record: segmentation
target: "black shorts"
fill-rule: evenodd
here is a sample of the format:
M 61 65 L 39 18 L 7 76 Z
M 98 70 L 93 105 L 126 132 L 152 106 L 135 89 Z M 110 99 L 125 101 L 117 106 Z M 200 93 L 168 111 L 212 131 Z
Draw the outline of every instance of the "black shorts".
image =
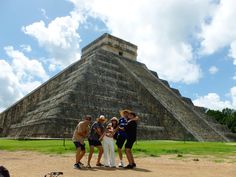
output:
M 125 146 L 125 148 L 132 149 L 132 147 L 134 143 L 136 140 L 134 139 L 127 139 Z
M 88 139 L 89 143 L 89 146 L 96 146 L 94 147 L 98 146 L 102 146 L 101 142 L 98 140 L 94 140 Z
M 117 131 L 113 136 L 113 139 L 117 140 L 118 135 Z
M 81 148 L 82 151 L 85 151 L 85 144 L 81 144 L 79 141 L 75 141 L 77 142 L 74 142 L 76 148 Z
M 117 138 L 116 144 L 119 149 L 122 149 L 123 146 L 126 139 L 126 138 L 120 135 L 118 135 Z

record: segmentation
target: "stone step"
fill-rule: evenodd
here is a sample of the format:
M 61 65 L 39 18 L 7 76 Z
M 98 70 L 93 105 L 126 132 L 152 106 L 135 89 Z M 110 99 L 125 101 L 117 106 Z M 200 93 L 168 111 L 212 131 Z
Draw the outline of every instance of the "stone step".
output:
M 182 100 L 188 104 L 192 106 L 194 106 L 194 105 L 191 99 L 186 97 L 181 97 Z
M 107 63 L 103 60 L 96 59 L 96 61 L 94 58 L 93 62 L 93 66 L 94 65 L 92 69 L 93 69 L 95 73 L 96 72 L 100 74 L 107 75 L 111 75 L 112 77 L 120 79 L 120 80 L 125 79 L 124 75 L 122 71 L 119 66 L 119 65 L 111 63 L 111 60 L 109 64 L 107 61 Z
M 138 124 L 138 129 L 143 129 L 141 128 L 145 129 L 159 131 L 164 131 L 164 127 L 160 126 L 155 126 L 142 124 Z
M 172 88 L 171 89 L 177 96 L 181 97 L 180 91 L 178 89 Z
M 194 111 L 196 111 L 199 115 L 200 113 L 200 116 L 204 118 L 207 122 L 217 124 L 219 124 L 219 122 L 214 118 L 210 116 L 209 116 L 203 112 L 198 109 L 195 109 L 195 106 L 192 107 Z
M 103 68 L 107 68 L 111 70 L 113 70 L 119 72 L 120 72 L 120 68 L 119 65 L 109 62 L 99 59 L 94 59 L 93 62 L 94 64 L 99 66 Z
M 231 132 L 227 126 L 225 125 L 224 125 L 217 123 L 212 123 L 213 128 L 214 127 L 219 131 L 223 133 L 231 133 Z
M 125 75 L 119 71 L 108 69 L 110 68 L 103 68 L 100 66 L 95 66 L 94 68 L 93 66 L 93 71 L 98 74 L 105 76 L 107 76 L 111 77 L 115 79 L 122 80 L 127 80 Z
M 93 103 L 90 104 L 94 105 L 92 104 L 97 105 L 102 105 L 102 104 L 107 106 L 114 107 L 124 107 L 128 104 L 132 105 L 132 107 L 136 108 L 136 107 L 140 108 L 140 106 L 137 102 L 137 100 L 128 100 L 124 98 L 122 99 L 114 97 L 106 96 L 97 95 L 93 95 L 89 96 L 88 94 L 87 99 L 92 101 Z
M 108 63 L 112 63 L 114 65 L 118 65 L 119 66 L 118 62 L 117 61 L 117 56 L 113 55 L 109 53 L 108 55 L 108 53 L 104 51 L 100 51 L 99 53 L 96 53 L 96 60 L 98 60 Z
M 170 88 L 170 86 L 168 82 L 168 81 L 161 79 L 159 79 L 164 85 Z
M 138 97 L 137 92 L 133 90 L 129 89 L 126 89 L 122 87 L 119 85 L 115 86 L 113 85 L 109 85 L 99 84 L 95 83 L 87 82 L 88 86 L 89 87 L 85 90 L 89 92 L 87 93 L 100 93 L 100 94 L 109 96 L 109 95 L 113 96 L 114 95 L 118 95 L 123 94 L 125 96 L 131 96 L 132 98 L 134 97 Z
M 135 94 L 136 92 L 135 88 L 127 81 L 122 81 L 114 79 L 107 77 L 103 79 L 99 79 L 95 77 L 97 76 L 95 74 L 94 76 L 96 79 L 96 82 L 91 82 L 89 79 L 87 83 L 88 85 L 88 87 L 93 87 L 95 89 L 101 90 L 101 89 L 110 91 L 110 90 L 126 92 L 131 94 Z M 103 81 L 105 80 L 106 82 Z M 108 81 L 108 85 L 107 83 Z
M 168 139 L 169 136 L 168 136 L 166 131 L 165 131 L 164 127 L 158 126 L 146 126 L 138 125 L 137 130 L 137 136 L 138 138 L 146 140 L 151 138 L 149 137 L 151 137 L 156 140 L 159 139 L 166 139 L 164 140 Z
M 105 104 L 107 105 L 102 104 L 104 105 L 88 105 L 90 106 L 82 105 L 81 104 L 80 109 L 86 110 L 88 113 L 91 112 L 97 112 L 97 116 L 101 114 L 106 114 L 104 113 L 111 115 L 111 116 L 115 116 L 120 117 L 119 110 L 125 109 L 129 109 L 134 111 L 135 113 L 135 110 L 139 110 L 139 108 L 137 107 L 132 107 L 132 105 L 128 107 L 127 105 L 124 107 L 123 107 L 119 105 L 113 106 L 115 107 Z M 140 114 L 138 113 L 137 113 L 138 115 Z
M 199 141 L 217 139 L 219 140 L 224 139 L 219 133 L 215 132 L 215 131 L 206 121 L 201 119 L 201 117 L 196 114 L 192 111 L 191 107 L 186 104 L 180 97 L 173 93 L 173 92 L 169 87 L 164 85 L 160 80 L 151 74 L 151 73 L 146 67 L 139 65 L 132 64 L 132 65 L 128 62 L 124 60 L 118 60 L 122 62 L 121 63 L 125 68 L 129 68 L 128 72 L 132 72 L 134 75 L 135 79 L 139 80 L 139 81 L 145 88 L 149 90 L 149 91 L 157 100 L 161 102 L 162 105 L 178 119 L 181 123 L 183 125 L 187 128 L 187 130 L 191 132 Z
M 81 67 L 76 70 L 68 74 L 65 79 L 62 79 L 64 80 L 60 82 L 62 82 L 66 81 L 68 77 L 69 78 L 73 78 L 77 76 L 77 77 L 86 73 L 87 67 Z
M 61 86 L 63 91 L 65 88 L 71 88 L 71 85 L 74 85 L 78 83 L 78 81 L 81 81 L 85 79 L 85 76 L 83 75 L 85 72 L 82 73 L 81 71 L 79 75 L 76 75 L 69 77 L 63 81 L 58 85 L 57 84 L 57 89 L 60 89 Z
M 224 135 L 229 139 L 232 141 L 236 141 L 236 133 L 231 133 L 233 132 L 229 133 L 225 133 Z
M 65 90 L 67 91 L 61 92 L 58 94 L 56 94 L 56 95 L 42 101 L 38 102 L 37 106 L 39 106 L 47 104 L 47 105 L 51 103 L 54 104 L 60 99 L 65 97 L 66 96 L 67 96 L 74 93 L 74 90 L 70 89 Z
M 142 115 L 147 113 L 143 113 L 137 112 L 137 114 L 140 118 L 140 122 L 144 123 L 145 125 L 152 126 L 158 126 L 160 125 L 159 118 L 156 117 L 156 115 L 148 114 L 148 116 L 146 116 Z
M 64 70 L 62 71 L 64 72 L 58 73 L 62 75 L 61 79 L 62 77 L 63 81 L 65 77 L 72 73 L 77 71 L 78 69 L 86 67 L 90 64 L 91 64 L 91 61 L 83 59 L 82 59 L 78 61 L 69 66 Z
M 120 87 L 126 88 L 128 89 L 130 84 L 129 83 L 127 80 L 120 80 L 111 76 L 107 75 L 107 76 L 100 75 L 96 73 L 93 73 L 92 72 L 93 76 L 97 78 L 97 82 L 104 83 L 106 85 L 112 85 L 116 87 L 122 86 Z

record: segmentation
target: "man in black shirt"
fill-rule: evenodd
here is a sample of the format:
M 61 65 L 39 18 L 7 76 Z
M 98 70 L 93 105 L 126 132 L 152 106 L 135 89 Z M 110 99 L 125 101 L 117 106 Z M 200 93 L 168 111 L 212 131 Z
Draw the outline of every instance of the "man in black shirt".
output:
M 137 118 L 135 113 L 134 112 L 130 112 L 128 116 L 128 121 L 126 127 L 125 125 L 125 129 L 127 136 L 127 140 L 125 146 L 125 150 L 127 158 L 129 163 L 125 168 L 130 169 L 131 169 L 137 166 L 136 165 L 134 161 L 133 155 L 131 150 L 133 145 L 136 140 L 137 132 L 137 122 L 138 118 Z

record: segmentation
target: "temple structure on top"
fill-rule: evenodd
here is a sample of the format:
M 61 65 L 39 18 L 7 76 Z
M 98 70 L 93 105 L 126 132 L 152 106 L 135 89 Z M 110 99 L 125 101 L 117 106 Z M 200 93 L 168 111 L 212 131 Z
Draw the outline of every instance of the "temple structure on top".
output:
M 140 118 L 138 125 L 138 139 L 160 139 L 183 140 L 208 141 L 236 141 L 236 135 L 210 117 L 205 114 L 204 109 L 194 106 L 191 99 L 182 96 L 178 90 L 170 87 L 167 81 L 160 79 L 156 72 L 149 70 L 144 64 L 137 61 L 137 46 L 128 42 L 108 34 L 105 34 L 100 37 L 82 49 L 82 55 L 80 59 L 21 99 L 0 114 L 0 136 L 4 137 L 25 138 L 58 138 L 66 136 L 71 137 L 76 124 L 87 114 L 91 114 L 94 120 L 101 114 L 109 118 L 114 116 L 119 117 L 119 110 L 124 109 L 130 109 L 136 112 Z
M 133 44 L 116 37 L 113 36 L 106 33 L 100 37 L 82 49 L 82 55 L 85 56 L 89 54 L 93 51 L 99 48 L 109 52 L 111 52 L 120 56 L 122 56 L 129 59 L 134 60 L 136 61 L 137 57 L 137 46 Z

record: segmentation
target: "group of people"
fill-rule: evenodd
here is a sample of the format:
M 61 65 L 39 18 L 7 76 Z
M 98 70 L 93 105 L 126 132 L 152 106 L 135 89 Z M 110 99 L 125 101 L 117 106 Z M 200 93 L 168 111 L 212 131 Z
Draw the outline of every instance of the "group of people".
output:
M 116 141 L 117 149 L 119 157 L 120 163 L 119 161 L 118 167 L 122 167 L 127 169 L 131 169 L 137 166 L 133 158 L 132 149 L 131 151 L 133 145 L 136 140 L 137 130 L 137 120 L 139 119 L 133 111 L 127 110 L 121 110 L 120 113 L 121 116 L 120 119 L 113 117 L 108 121 L 103 114 L 98 118 L 97 118 L 95 122 L 91 123 L 92 117 L 89 115 L 84 116 L 83 121 L 79 122 L 75 129 L 72 140 L 74 142 L 76 149 L 76 163 L 74 164 L 74 168 L 79 169 L 85 165 L 81 161 L 85 154 L 85 139 L 88 138 L 89 148 L 89 152 L 88 159 L 86 167 L 91 169 L 91 161 L 94 151 L 95 146 L 98 150 L 98 157 L 96 162 L 96 166 L 103 166 L 107 167 L 116 168 L 115 158 L 114 141 Z M 125 151 L 128 162 L 127 166 L 124 165 L 123 158 L 122 149 L 125 143 Z M 102 156 L 104 153 L 104 164 L 101 163 Z

